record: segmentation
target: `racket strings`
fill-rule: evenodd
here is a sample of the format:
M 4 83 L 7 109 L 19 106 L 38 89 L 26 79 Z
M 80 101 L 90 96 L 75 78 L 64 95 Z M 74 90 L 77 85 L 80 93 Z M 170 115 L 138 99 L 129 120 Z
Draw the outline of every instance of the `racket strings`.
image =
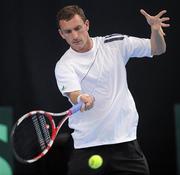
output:
M 39 143 L 41 150 L 44 150 L 48 145 L 51 140 L 51 131 L 50 127 L 51 125 L 47 122 L 49 122 L 47 117 L 45 117 L 45 115 L 37 113 L 37 114 L 32 117 L 33 125 L 35 129 Z
M 43 137 L 42 132 L 40 128 L 39 121 L 38 123 L 38 118 L 35 116 L 33 116 L 32 119 L 34 125 L 33 125 L 35 129 L 38 139 L 41 149 L 44 150 L 46 147 L 45 142 Z
M 32 159 L 42 153 L 42 151 L 46 149 L 48 145 L 48 144 L 51 140 L 51 136 L 52 130 L 51 124 L 48 118 L 42 114 L 37 113 L 32 116 L 25 118 L 16 128 L 14 132 L 13 141 L 15 152 L 16 157 L 20 157 L 21 159 L 26 160 Z
M 49 124 L 47 124 L 47 123 L 44 116 L 42 115 L 41 114 L 39 118 L 41 126 L 44 137 L 44 141 L 45 141 L 47 145 L 49 143 L 51 139 L 50 134 L 52 134 L 48 131 L 50 131 L 49 128 Z
M 39 145 L 36 132 L 33 125 L 32 120 L 31 118 L 27 118 L 17 127 L 16 128 L 14 132 L 13 141 L 14 148 L 15 150 L 15 154 L 17 157 L 21 157 L 23 159 L 29 159 L 38 154 L 41 150 L 39 146 Z

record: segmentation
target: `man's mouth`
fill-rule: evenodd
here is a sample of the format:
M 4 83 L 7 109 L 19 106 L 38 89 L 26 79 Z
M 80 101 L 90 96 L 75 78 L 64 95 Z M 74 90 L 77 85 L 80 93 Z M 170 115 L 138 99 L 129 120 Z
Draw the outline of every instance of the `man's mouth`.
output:
M 73 41 L 73 44 L 77 45 L 82 41 L 79 40 L 77 41 Z

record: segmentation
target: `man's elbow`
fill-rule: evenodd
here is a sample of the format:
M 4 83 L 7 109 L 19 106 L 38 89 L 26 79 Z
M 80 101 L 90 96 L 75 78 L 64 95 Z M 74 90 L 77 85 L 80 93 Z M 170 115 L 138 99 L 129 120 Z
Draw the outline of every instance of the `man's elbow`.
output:
M 152 55 L 160 55 L 165 53 L 166 51 L 166 47 L 162 47 L 164 48 L 154 49 L 152 51 Z

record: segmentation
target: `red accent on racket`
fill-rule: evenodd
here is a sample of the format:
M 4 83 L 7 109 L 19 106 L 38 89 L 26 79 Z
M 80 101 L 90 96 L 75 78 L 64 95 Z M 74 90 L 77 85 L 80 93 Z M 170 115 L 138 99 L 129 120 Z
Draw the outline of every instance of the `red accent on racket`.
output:
M 24 115 L 20 118 L 18 120 L 14 125 L 12 129 L 11 136 L 11 141 L 14 154 L 17 160 L 21 162 L 22 163 L 32 163 L 38 160 L 44 156 L 49 150 L 52 146 L 55 139 L 61 127 L 70 116 L 75 113 L 79 111 L 82 105 L 82 103 L 77 104 L 73 106 L 73 107 L 66 111 L 61 113 L 54 113 L 38 110 L 40 111 L 32 111 Z M 56 127 L 53 117 L 57 117 L 55 116 L 63 116 L 63 117 L 60 121 Z

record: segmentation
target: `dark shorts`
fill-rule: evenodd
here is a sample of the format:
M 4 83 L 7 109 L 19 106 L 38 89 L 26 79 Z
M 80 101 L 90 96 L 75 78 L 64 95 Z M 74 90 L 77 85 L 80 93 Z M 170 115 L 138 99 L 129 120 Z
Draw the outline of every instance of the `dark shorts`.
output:
M 87 148 L 79 149 L 75 149 L 73 152 L 68 165 L 69 171 L 68 170 L 68 175 L 129 175 L 133 174 L 142 175 L 149 175 L 149 170 L 147 162 L 145 157 L 136 139 L 133 141 L 118 144 L 99 146 Z M 88 161 L 91 156 L 96 154 L 100 155 L 103 159 L 103 163 L 101 167 L 97 169 L 93 169 L 88 166 Z

